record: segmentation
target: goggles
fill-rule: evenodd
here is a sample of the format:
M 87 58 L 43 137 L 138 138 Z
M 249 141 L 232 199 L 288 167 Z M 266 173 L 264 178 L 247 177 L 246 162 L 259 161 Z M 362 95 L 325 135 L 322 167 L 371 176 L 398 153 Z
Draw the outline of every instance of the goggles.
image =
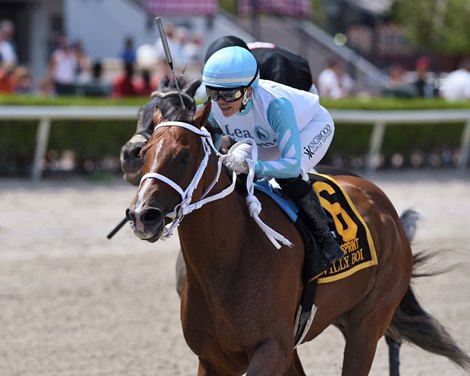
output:
M 245 92 L 246 87 L 241 87 L 230 89 L 225 89 L 209 87 L 206 87 L 206 94 L 208 98 L 216 102 L 219 98 L 226 102 L 233 102 L 237 101 L 242 98 Z

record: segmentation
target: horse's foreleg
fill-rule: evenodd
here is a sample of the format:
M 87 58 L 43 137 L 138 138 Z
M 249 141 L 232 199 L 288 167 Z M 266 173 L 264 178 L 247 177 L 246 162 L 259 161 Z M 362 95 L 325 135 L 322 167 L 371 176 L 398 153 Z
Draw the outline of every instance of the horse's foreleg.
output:
M 306 376 L 306 375 L 297 352 L 297 350 L 294 350 L 294 352 L 292 360 L 290 366 L 288 370 L 285 374 L 284 376 Z
M 249 367 L 245 376 L 278 376 L 284 375 L 288 368 L 290 360 L 288 352 L 281 344 L 275 341 L 270 341 L 262 344 L 256 351 L 251 359 Z
M 378 341 L 382 335 L 382 334 L 377 331 L 371 330 L 372 324 L 365 322 L 361 322 L 358 327 L 348 329 L 346 336 L 346 343 L 343 363 L 342 376 L 364 376 L 368 375 L 374 358 Z
M 240 374 L 238 373 L 230 373 L 225 369 L 221 369 L 216 367 L 202 358 L 199 358 L 198 371 L 197 376 L 217 376 L 221 375 L 228 376 L 235 376 Z

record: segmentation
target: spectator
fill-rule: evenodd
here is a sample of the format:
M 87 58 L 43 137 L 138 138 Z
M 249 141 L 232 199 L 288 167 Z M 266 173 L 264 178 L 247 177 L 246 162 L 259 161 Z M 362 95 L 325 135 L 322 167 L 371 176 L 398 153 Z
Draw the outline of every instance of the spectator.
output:
M 430 59 L 424 56 L 417 59 L 415 64 L 416 70 L 416 79 L 414 83 L 416 94 L 417 97 L 426 98 L 430 98 L 435 96 L 435 89 L 430 79 L 429 75 Z
M 390 66 L 389 73 L 389 83 L 390 87 L 399 87 L 405 84 L 406 84 L 405 75 L 405 71 L 404 66 L 398 63 L 395 63 Z
M 123 62 L 128 63 L 136 63 L 136 50 L 134 46 L 134 41 L 132 37 L 131 36 L 127 36 L 124 40 L 124 45 L 123 49 L 120 53 L 119 56 Z
M 83 84 L 79 85 L 80 94 L 85 96 L 102 97 L 110 96 L 112 91 L 112 83 L 106 82 L 103 78 L 103 66 L 100 60 L 97 60 L 92 63 L 91 72 L 91 76 L 88 81 L 84 82 Z
M 142 69 L 141 72 L 141 76 L 139 80 L 137 80 L 136 85 L 137 95 L 142 96 L 149 96 L 155 91 L 157 87 L 157 83 L 153 80 L 151 70 L 147 69 Z
M 178 44 L 176 40 L 175 39 L 175 26 L 171 23 L 167 23 L 165 26 L 165 32 L 168 45 L 173 57 L 173 53 L 177 50 Z M 166 58 L 165 52 L 163 46 L 163 41 L 159 37 L 155 43 L 155 47 L 157 56 L 157 60 L 160 62 L 165 62 Z
M 13 73 L 13 82 L 14 86 L 13 89 L 15 94 L 32 94 L 32 83 L 31 74 L 29 70 L 26 66 L 21 65 L 16 67 Z
M 6 20 L 2 20 L 0 23 L 0 63 L 4 64 L 15 65 L 17 62 L 17 56 L 13 40 L 14 30 L 15 30 L 13 22 Z
M 189 42 L 185 44 L 183 48 L 184 50 L 184 54 L 187 56 L 188 62 L 192 69 L 199 72 L 202 71 L 203 66 L 204 62 L 204 54 L 203 50 L 204 40 L 202 34 L 196 33 Z
M 452 72 L 447 76 L 443 79 L 440 90 L 440 95 L 444 98 L 450 101 L 462 100 L 466 100 L 470 99 L 470 58 L 465 58 L 461 63 L 458 69 Z
M 2 64 L 0 67 L 0 93 L 9 94 L 13 94 L 14 92 L 14 77 L 13 79 L 14 66 L 10 64 Z
M 178 27 L 175 31 L 174 37 L 175 43 L 175 49 L 171 51 L 175 66 L 175 69 L 181 72 L 186 69 L 189 62 L 189 56 L 187 52 L 186 46 L 188 43 L 188 30 L 184 27 Z
M 72 45 L 77 61 L 76 70 L 76 74 L 77 80 L 82 82 L 90 80 L 91 76 L 91 72 L 92 62 L 90 58 L 86 53 L 80 40 L 76 40 Z
M 135 83 L 135 79 L 134 75 L 135 73 L 134 64 L 130 63 L 123 63 L 123 70 L 122 74 L 117 77 L 113 82 L 112 97 L 117 98 L 129 96 L 138 96 L 138 90 Z
M 347 97 L 347 96 L 351 95 L 353 88 L 353 81 L 349 75 L 345 73 L 339 62 L 331 58 L 328 62 L 327 66 L 320 74 L 318 78 L 318 89 L 320 97 L 326 97 L 335 99 Z
M 78 60 L 75 51 L 64 36 L 59 39 L 59 47 L 53 52 L 49 63 L 48 72 L 48 76 L 54 85 L 54 90 L 56 95 L 71 95 L 75 93 L 75 85 L 77 77 L 77 70 Z
M 388 85 L 383 91 L 383 95 L 386 96 L 409 98 L 415 97 L 415 90 L 414 86 L 410 82 L 406 80 L 404 66 L 398 63 L 390 65 L 389 72 L 389 78 Z
M 158 63 L 158 58 L 157 51 L 154 45 L 148 44 L 143 44 L 137 48 L 136 53 L 136 58 L 135 62 L 140 69 L 154 69 Z

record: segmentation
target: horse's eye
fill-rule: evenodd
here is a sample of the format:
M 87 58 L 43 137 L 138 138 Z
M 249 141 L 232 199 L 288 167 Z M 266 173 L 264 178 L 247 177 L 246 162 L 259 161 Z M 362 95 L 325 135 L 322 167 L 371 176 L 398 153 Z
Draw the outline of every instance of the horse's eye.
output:
M 186 151 L 185 151 L 181 153 L 180 158 L 180 163 L 185 164 L 187 164 L 189 162 L 190 158 L 190 153 Z

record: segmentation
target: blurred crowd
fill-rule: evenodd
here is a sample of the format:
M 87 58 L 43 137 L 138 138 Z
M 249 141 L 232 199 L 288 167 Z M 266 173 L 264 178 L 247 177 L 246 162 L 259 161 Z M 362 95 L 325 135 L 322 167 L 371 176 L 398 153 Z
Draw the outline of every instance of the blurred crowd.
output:
M 32 79 L 28 67 L 18 64 L 18 60 L 16 52 L 16 48 L 13 40 L 15 29 L 15 25 L 10 20 L 2 20 L 0 23 L 0 93 L 29 94 L 31 93 Z
M 34 80 L 28 67 L 18 62 L 14 40 L 15 26 L 10 20 L 2 20 L 0 24 L 0 94 L 22 94 L 52 96 L 75 95 L 110 97 L 149 96 L 155 89 L 163 76 L 170 76 L 169 67 L 161 39 L 157 39 L 155 43 L 136 46 L 131 36 L 124 38 L 122 48 L 117 51 L 113 61 L 118 61 L 117 65 L 109 66 L 109 59 L 95 59 L 89 56 L 80 40 L 71 41 L 64 35 L 55 39 L 48 58 L 47 70 L 42 77 Z M 427 56 L 417 58 L 414 68 L 409 69 L 398 63 L 392 63 L 387 70 L 389 81 L 380 94 L 387 97 L 424 98 L 441 97 L 451 101 L 470 99 L 470 58 L 463 59 L 455 71 L 440 76 L 433 71 L 431 61 Z M 185 28 L 168 23 L 165 30 L 176 73 L 182 73 L 191 78 L 199 78 L 202 71 L 205 52 L 203 36 Z M 325 67 L 313 82 L 321 97 L 336 99 L 359 95 L 359 91 L 354 80 L 339 60 L 329 59 Z
M 155 90 L 162 77 L 170 74 L 165 54 L 160 39 L 156 40 L 154 44 L 146 44 L 136 47 L 132 37 L 128 36 L 124 39 L 121 50 L 117 51 L 116 56 L 106 59 L 94 59 L 87 54 L 86 49 L 80 40 L 71 41 L 65 36 L 59 36 L 53 41 L 48 58 L 47 70 L 42 77 L 34 81 L 28 66 L 19 64 L 14 43 L 14 24 L 10 21 L 5 20 L 0 22 L 0 94 L 25 94 L 49 96 L 60 96 L 69 95 L 84 96 L 113 97 L 148 96 Z M 184 27 L 176 27 L 170 24 L 166 27 L 168 42 L 175 64 L 176 73 L 194 75 L 200 75 L 203 64 L 204 41 L 201 34 L 195 34 L 189 37 L 188 29 Z

